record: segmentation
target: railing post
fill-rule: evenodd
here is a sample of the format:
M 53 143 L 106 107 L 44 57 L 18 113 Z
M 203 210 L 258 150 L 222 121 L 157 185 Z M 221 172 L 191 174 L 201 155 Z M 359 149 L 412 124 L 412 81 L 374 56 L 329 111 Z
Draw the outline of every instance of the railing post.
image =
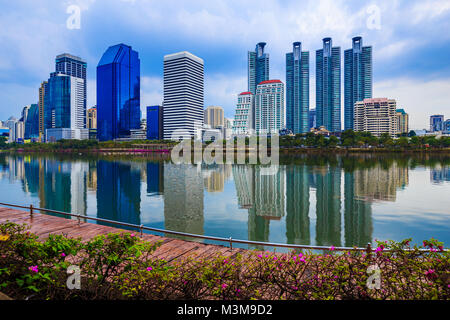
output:
M 142 238 L 143 235 L 143 224 L 141 224 L 139 228 L 140 228 L 140 234 Z
M 233 250 L 232 241 L 232 237 L 229 237 L 230 248 L 231 252 Z
M 366 248 L 367 256 L 369 258 L 371 257 L 372 249 L 370 241 L 367 245 L 367 250 Z
M 30 204 L 30 217 L 34 216 L 33 215 L 33 206 L 34 205 Z

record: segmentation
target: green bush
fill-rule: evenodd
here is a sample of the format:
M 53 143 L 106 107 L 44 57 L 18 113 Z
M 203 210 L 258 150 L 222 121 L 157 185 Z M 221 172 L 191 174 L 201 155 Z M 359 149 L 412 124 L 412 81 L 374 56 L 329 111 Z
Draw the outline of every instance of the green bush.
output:
M 140 299 L 215 299 L 228 300 L 245 299 L 380 299 L 384 300 L 437 299 L 448 300 L 450 291 L 450 261 L 449 252 L 444 250 L 443 244 L 433 239 L 424 242 L 422 247 L 410 246 L 410 239 L 399 242 L 378 242 L 376 249 L 370 252 L 350 251 L 337 254 L 333 247 L 321 254 L 309 252 L 291 252 L 284 255 L 266 252 L 252 252 L 244 257 L 238 254 L 231 257 L 217 255 L 206 258 L 190 258 L 168 262 L 151 256 L 159 244 L 151 244 L 130 233 L 101 235 L 85 242 L 59 235 L 40 241 L 23 226 L 8 222 L 0 225 L 0 290 L 17 299 Z M 70 290 L 66 288 L 67 268 L 71 265 L 78 265 L 81 271 L 81 290 Z M 368 285 L 370 266 L 380 269 L 380 288 L 369 289 Z

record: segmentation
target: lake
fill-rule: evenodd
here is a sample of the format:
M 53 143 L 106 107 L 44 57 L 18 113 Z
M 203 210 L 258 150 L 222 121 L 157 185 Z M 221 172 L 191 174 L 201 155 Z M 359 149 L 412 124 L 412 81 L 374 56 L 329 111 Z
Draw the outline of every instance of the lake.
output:
M 450 237 L 450 155 L 386 155 L 370 154 L 346 156 L 332 155 L 301 155 L 281 157 L 279 165 L 269 172 L 259 165 L 209 165 L 175 164 L 161 156 L 129 156 L 111 157 L 88 155 L 76 155 L 0 154 L 0 202 L 34 206 L 159 228 L 197 234 L 268 242 L 332 246 L 365 246 L 376 239 L 380 240 L 413 238 L 413 244 L 434 237 L 448 245 Z M 240 245 L 244 248 L 254 248 L 254 246 Z

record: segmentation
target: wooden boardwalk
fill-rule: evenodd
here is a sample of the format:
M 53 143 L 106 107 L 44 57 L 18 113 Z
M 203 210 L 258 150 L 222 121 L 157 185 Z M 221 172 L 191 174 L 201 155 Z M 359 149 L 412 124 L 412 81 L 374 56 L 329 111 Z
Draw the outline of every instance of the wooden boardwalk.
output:
M 85 222 L 78 223 L 78 220 L 68 219 L 34 212 L 31 217 L 29 212 L 4 207 L 0 207 L 0 223 L 8 221 L 20 224 L 25 223 L 31 227 L 30 232 L 38 235 L 41 239 L 45 239 L 50 234 L 61 234 L 73 238 L 79 237 L 83 240 L 89 240 L 97 235 L 120 232 L 133 233 L 140 236 L 140 232 L 127 230 Z M 144 240 L 154 243 L 158 241 L 162 241 L 162 245 L 153 253 L 154 257 L 165 260 L 170 263 L 177 259 L 192 257 L 195 258 L 206 258 L 215 254 L 220 254 L 227 257 L 232 257 L 238 254 L 245 256 L 250 255 L 250 250 L 235 248 L 231 249 L 227 247 L 219 245 L 205 244 L 193 241 L 188 241 L 148 234 L 141 235 Z

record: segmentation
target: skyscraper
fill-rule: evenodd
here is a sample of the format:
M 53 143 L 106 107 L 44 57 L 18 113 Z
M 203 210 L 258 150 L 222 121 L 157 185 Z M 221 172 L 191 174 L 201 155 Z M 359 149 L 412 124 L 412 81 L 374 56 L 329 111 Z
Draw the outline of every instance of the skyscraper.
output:
M 38 104 L 31 104 L 31 105 L 27 113 L 26 121 L 24 121 L 25 128 L 24 133 L 24 138 L 27 139 L 35 139 L 39 138 L 39 109 Z
M 233 133 L 238 135 L 245 134 L 252 134 L 255 128 L 254 123 L 254 115 L 255 117 L 254 108 L 254 95 L 250 92 L 243 92 L 238 95 L 238 102 L 236 107 L 235 116 L 233 124 Z
M 86 113 L 87 89 L 86 73 L 87 65 L 86 61 L 85 61 L 79 57 L 70 54 L 64 53 L 56 57 L 55 64 L 55 72 L 65 74 L 73 77 L 83 79 L 83 89 L 81 94 L 82 96 L 77 98 L 83 101 L 83 112 Z M 84 116 L 83 125 L 82 129 L 86 127 L 86 119 Z
M 267 80 L 258 84 L 255 99 L 255 129 L 258 134 L 265 133 L 279 133 L 279 130 L 283 129 L 285 125 L 284 120 L 285 116 L 284 93 L 284 84 L 279 80 Z
M 140 120 L 141 116 L 140 105 L 140 61 L 138 53 L 131 48 L 133 47 L 123 44 L 120 44 L 109 47 L 103 55 L 97 67 L 97 122 L 98 138 L 100 141 L 113 140 L 122 137 L 129 137 L 131 129 L 140 129 Z
M 163 117 L 163 107 L 158 105 L 155 106 L 147 106 L 147 114 L 146 119 L 147 123 L 146 127 L 147 135 L 148 140 L 163 140 L 163 124 L 164 126 Z
M 323 126 L 328 130 L 332 132 L 337 132 L 341 130 L 341 52 L 340 47 L 332 47 L 332 38 L 323 38 L 323 49 L 316 50 L 316 123 L 317 127 Z
M 44 115 L 45 113 L 45 95 L 48 94 L 48 83 L 47 81 L 43 81 L 39 89 L 39 99 L 38 103 L 39 109 L 39 134 L 40 138 L 45 135 Z
M 430 131 L 433 132 L 438 131 L 442 131 L 443 129 L 444 115 L 434 115 L 430 116 Z
M 201 137 L 201 129 L 203 125 L 204 115 L 204 63 L 202 59 L 186 51 L 175 53 L 164 56 L 164 97 L 163 106 L 164 128 L 164 139 L 175 139 L 184 138 Z M 175 134 L 176 129 L 176 137 L 171 135 Z
M 354 105 L 357 101 L 361 101 L 367 98 L 372 98 L 372 46 L 363 46 L 363 42 L 362 37 L 354 37 L 352 40 L 352 49 L 345 50 L 344 55 L 344 130 L 353 129 L 354 117 L 353 111 Z
M 301 52 L 301 42 L 293 42 L 293 52 L 286 54 L 286 128 L 290 130 L 295 134 L 300 133 L 305 133 L 309 131 L 309 121 L 308 117 L 309 107 L 309 52 Z
M 255 51 L 248 51 L 248 89 L 252 94 L 256 94 L 256 88 L 259 83 L 263 81 L 269 80 L 269 54 L 264 53 L 265 42 L 261 42 L 256 45 Z

